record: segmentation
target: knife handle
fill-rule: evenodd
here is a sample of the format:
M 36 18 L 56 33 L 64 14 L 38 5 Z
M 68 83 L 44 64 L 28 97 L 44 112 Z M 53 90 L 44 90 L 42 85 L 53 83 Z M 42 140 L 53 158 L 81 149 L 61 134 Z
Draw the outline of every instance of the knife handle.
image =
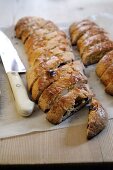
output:
M 17 110 L 19 114 L 23 116 L 27 116 L 31 115 L 34 109 L 35 104 L 29 99 L 26 89 L 21 79 L 19 74 L 16 72 L 8 72 L 7 75 L 12 89 L 14 96 Z

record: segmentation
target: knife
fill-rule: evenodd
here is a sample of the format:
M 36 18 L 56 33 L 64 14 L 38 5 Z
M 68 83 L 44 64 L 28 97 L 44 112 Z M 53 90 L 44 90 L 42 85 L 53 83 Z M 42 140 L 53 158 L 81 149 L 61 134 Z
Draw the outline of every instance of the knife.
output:
M 24 66 L 17 53 L 17 52 L 9 38 L 1 31 L 0 32 L 0 53 L 1 59 L 5 69 L 5 71 L 7 75 L 13 92 L 15 100 L 15 102 L 17 110 L 18 113 L 23 116 L 27 116 L 31 115 L 34 109 L 35 103 L 30 100 L 28 96 L 27 91 L 23 83 L 19 74 L 19 73 L 23 73 L 27 71 L 26 70 Z

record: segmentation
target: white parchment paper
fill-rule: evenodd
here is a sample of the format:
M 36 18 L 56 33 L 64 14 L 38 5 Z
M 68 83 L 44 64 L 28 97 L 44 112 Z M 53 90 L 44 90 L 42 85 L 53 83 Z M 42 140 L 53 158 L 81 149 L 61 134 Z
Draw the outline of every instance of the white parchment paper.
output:
M 88 109 L 84 108 L 60 124 L 58 125 L 53 125 L 46 120 L 46 114 L 41 111 L 36 104 L 35 109 L 31 116 L 26 118 L 25 117 L 21 117 L 17 112 L 15 106 L 15 101 L 8 81 L 7 76 L 5 73 L 4 68 L 1 61 L 0 62 L 0 88 L 1 92 L 0 101 L 0 138 L 2 138 L 20 135 L 32 132 L 39 131 L 45 131 L 68 127 L 71 126 L 76 126 L 82 124 L 87 124 L 88 113 Z M 89 66 L 85 71 L 89 81 L 89 84 L 96 96 L 101 102 L 106 109 L 109 115 L 109 119 L 113 118 L 113 111 L 112 113 L 113 105 L 113 97 L 105 93 L 104 88 L 104 86 L 103 86 L 98 78 L 95 73 L 95 65 L 91 66 Z M 21 41 L 15 38 L 14 26 L 12 26 L 8 28 L 2 28 L 2 29 L 8 36 L 11 40 L 14 46 L 17 50 L 20 57 L 26 68 L 27 68 L 27 57 L 25 53 L 24 48 Z M 111 37 L 113 38 L 113 16 L 109 14 L 101 14 L 97 16 L 96 15 L 92 16 L 91 19 L 98 23 L 98 24 L 104 28 L 109 32 Z M 26 83 L 25 74 L 21 75 L 21 76 L 26 87 L 27 89 Z M 68 23 L 66 29 L 66 25 L 65 24 L 64 30 L 68 29 Z M 77 53 L 75 57 L 78 57 Z

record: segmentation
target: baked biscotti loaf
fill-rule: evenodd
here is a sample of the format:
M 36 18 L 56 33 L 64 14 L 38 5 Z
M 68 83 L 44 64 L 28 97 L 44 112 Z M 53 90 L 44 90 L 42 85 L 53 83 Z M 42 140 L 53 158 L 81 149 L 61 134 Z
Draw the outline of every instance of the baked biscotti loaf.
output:
M 75 23 L 71 25 L 69 29 L 71 40 L 72 45 L 77 45 L 77 47 L 80 53 L 80 56 L 84 65 L 86 66 L 97 63 L 106 53 L 112 50 L 113 50 L 113 41 L 110 40 L 106 32 L 95 23 L 89 20 L 82 20 L 81 22 Z
M 49 112 L 53 106 L 56 101 L 67 94 L 72 94 L 69 92 L 74 90 L 72 89 L 79 89 L 80 91 L 81 86 L 86 86 L 88 82 L 86 77 L 83 72 L 84 68 L 83 64 L 79 61 L 75 61 L 74 55 L 71 46 L 71 44 L 65 33 L 58 28 L 53 22 L 45 20 L 41 18 L 35 17 L 24 17 L 18 21 L 15 27 L 16 36 L 21 39 L 24 44 L 26 53 L 27 53 L 29 65 L 26 76 L 28 85 L 28 90 L 31 92 L 32 98 L 39 106 L 44 112 Z M 81 93 L 81 94 L 85 92 L 88 96 L 85 98 L 90 98 L 92 94 L 86 87 Z M 84 21 L 84 25 L 88 25 L 87 21 Z M 51 120 L 52 124 L 55 122 Z M 84 105 L 88 102 L 86 101 Z M 82 97 L 81 100 L 82 103 Z M 67 109 L 68 111 L 68 106 Z
M 101 81 L 105 86 L 105 92 L 106 92 L 111 95 L 113 95 L 113 87 L 112 82 L 113 76 L 112 72 L 113 68 L 113 41 L 111 40 L 110 39 L 104 29 L 100 28 L 97 24 L 89 20 L 83 20 L 79 22 L 72 24 L 69 29 L 70 33 L 71 41 L 72 45 L 77 45 L 77 47 L 79 51 L 81 59 L 84 65 L 86 66 L 97 63 L 96 68 L 96 73 L 100 79 Z
M 65 33 L 58 28 L 53 22 L 45 20 L 41 18 L 35 17 L 24 17 L 18 21 L 15 27 L 16 36 L 21 39 L 23 43 L 28 57 L 29 67 L 26 74 L 28 89 L 32 95 L 32 99 L 38 104 L 42 111 L 46 112 L 47 116 L 46 117 L 48 121 L 54 124 L 59 124 L 67 118 L 88 104 L 91 99 L 93 94 L 89 87 L 87 78 L 84 73 L 84 66 L 80 60 L 75 60 L 73 52 L 70 41 L 67 37 Z M 77 26 L 77 29 L 81 28 L 81 26 L 85 26 L 85 29 L 83 28 L 81 33 L 77 35 L 77 39 L 84 34 L 87 27 L 89 31 L 93 24 L 95 32 L 89 33 L 93 35 L 98 29 L 96 24 L 87 20 L 83 20 L 85 21 Z M 75 33 L 74 28 L 74 24 L 70 31 L 74 34 Z M 100 29 L 100 33 L 104 31 Z

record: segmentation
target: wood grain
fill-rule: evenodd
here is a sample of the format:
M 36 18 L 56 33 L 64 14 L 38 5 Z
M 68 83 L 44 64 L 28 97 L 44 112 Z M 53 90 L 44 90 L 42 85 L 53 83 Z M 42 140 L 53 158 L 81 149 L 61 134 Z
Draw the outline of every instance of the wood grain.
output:
M 52 163 L 65 163 L 86 162 L 99 162 L 103 161 L 102 159 L 101 150 L 98 139 L 98 137 L 94 138 L 93 140 L 87 141 L 86 136 L 86 125 L 82 126 L 83 125 L 79 126 L 73 127 L 63 129 L 39 133 L 40 132 L 37 133 L 21 136 L 5 139 L 0 141 L 1 163 L 10 164 L 25 164 L 29 163 L 34 164 L 39 163 L 37 164 Z

